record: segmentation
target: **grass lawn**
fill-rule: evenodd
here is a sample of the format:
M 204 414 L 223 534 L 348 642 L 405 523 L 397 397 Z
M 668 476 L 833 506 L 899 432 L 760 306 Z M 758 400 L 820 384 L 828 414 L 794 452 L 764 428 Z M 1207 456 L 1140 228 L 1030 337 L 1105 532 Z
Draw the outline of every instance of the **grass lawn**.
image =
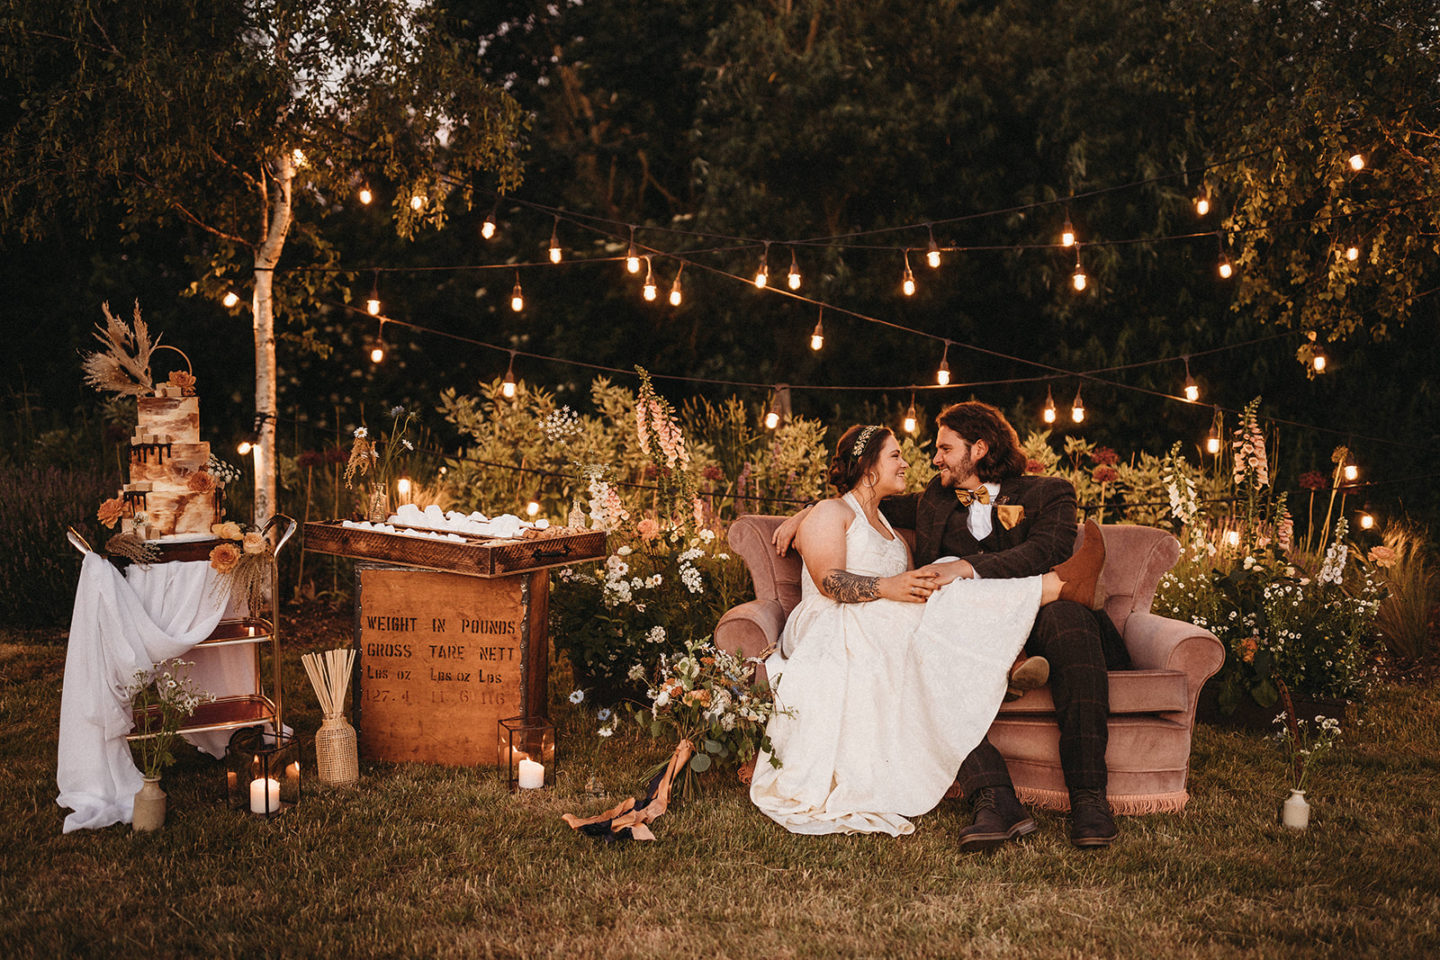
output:
M 171 809 L 163 832 L 138 836 L 122 825 L 63 836 L 54 773 L 64 648 L 0 631 L 0 957 L 108 956 L 565 957 L 1281 957 L 1433 957 L 1440 951 L 1440 699 L 1435 687 L 1381 687 L 1311 783 L 1312 827 L 1296 835 L 1276 823 L 1285 780 L 1278 748 L 1258 735 L 1201 727 L 1196 734 L 1187 813 L 1122 819 L 1122 838 L 1107 852 L 1081 852 L 1067 844 L 1065 819 L 1041 813 L 1039 834 L 990 855 L 958 855 L 954 835 L 970 818 L 962 802 L 946 801 L 908 838 L 791 836 L 753 810 L 743 787 L 731 779 L 713 780 L 700 800 L 681 803 L 654 824 L 660 842 L 604 846 L 570 831 L 559 814 L 590 815 L 637 787 L 637 775 L 667 752 L 661 746 L 620 736 L 600 742 L 586 714 L 557 698 L 561 758 L 558 788 L 541 796 L 510 796 L 488 770 L 364 764 L 358 789 L 309 788 L 300 807 L 265 823 L 224 808 L 219 763 L 187 748 L 163 780 Z M 313 735 L 321 719 L 298 655 L 347 643 L 350 618 L 339 615 L 292 630 L 287 653 L 287 718 L 303 736 Z M 611 789 L 605 800 L 584 795 L 592 773 Z

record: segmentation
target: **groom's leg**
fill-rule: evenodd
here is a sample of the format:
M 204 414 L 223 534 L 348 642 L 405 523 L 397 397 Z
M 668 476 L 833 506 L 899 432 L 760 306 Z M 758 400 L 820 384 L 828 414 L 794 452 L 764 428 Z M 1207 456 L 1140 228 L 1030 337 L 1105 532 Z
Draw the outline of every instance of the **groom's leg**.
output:
M 1108 743 L 1108 676 L 1099 632 L 1092 613 L 1081 604 L 1058 600 L 1041 608 L 1027 646 L 1029 652 L 1046 657 L 1050 663 L 1050 683 L 1060 734 L 1060 759 L 1066 786 L 1071 790 L 1105 790 L 1107 784 L 1106 751 Z

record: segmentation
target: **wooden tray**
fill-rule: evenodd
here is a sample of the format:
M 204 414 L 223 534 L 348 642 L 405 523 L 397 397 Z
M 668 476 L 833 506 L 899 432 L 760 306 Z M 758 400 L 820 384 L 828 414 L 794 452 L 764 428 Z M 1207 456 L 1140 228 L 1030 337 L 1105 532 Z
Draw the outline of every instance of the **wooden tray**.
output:
M 586 531 L 526 540 L 496 538 L 462 534 L 463 541 L 434 539 L 345 527 L 338 521 L 305 523 L 305 550 L 355 558 L 376 560 L 479 577 L 499 577 L 525 571 L 561 566 L 602 557 L 606 555 L 606 534 L 602 531 Z

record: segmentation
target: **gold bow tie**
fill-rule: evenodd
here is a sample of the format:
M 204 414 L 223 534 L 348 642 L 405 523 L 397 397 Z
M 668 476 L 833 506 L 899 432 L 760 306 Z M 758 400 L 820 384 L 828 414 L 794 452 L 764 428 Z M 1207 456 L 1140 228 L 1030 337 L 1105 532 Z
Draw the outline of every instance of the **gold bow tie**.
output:
M 955 491 L 957 499 L 962 506 L 970 506 L 972 502 L 978 501 L 981 505 L 989 505 L 990 501 L 990 494 L 988 488 L 981 486 L 973 491 L 961 489 Z

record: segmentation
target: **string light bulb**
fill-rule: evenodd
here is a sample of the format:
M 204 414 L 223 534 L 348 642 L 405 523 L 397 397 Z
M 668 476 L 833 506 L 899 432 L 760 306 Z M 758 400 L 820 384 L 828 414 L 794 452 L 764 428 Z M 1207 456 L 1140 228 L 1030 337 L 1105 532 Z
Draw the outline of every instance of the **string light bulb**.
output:
M 681 281 L 681 274 L 683 271 L 683 262 L 678 268 L 669 295 L 669 302 L 672 307 L 676 307 L 680 306 L 683 300 L 683 295 Z
M 929 236 L 926 257 L 928 265 L 932 268 L 938 268 L 941 263 L 941 252 L 935 239 L 933 232 L 933 228 L 927 224 L 927 229 Z
M 371 362 L 378 365 L 384 360 L 386 351 L 383 336 L 383 320 L 380 324 L 376 339 L 372 344 L 370 355 Z
M 1358 479 L 1358 466 L 1353 463 L 1346 463 L 1342 469 L 1342 475 L 1345 481 L 1353 483 Z
M 1076 292 L 1083 292 L 1086 288 L 1088 284 L 1088 278 L 1085 273 L 1080 258 L 1079 250 L 1077 246 L 1075 270 L 1072 276 L 1072 286 Z
M 515 355 L 514 351 L 511 351 L 509 363 L 507 370 L 502 381 L 501 390 L 502 396 L 506 399 L 514 399 L 517 392 L 517 384 L 513 369 L 513 364 Z
M 1042 413 L 1042 420 L 1047 424 L 1053 424 L 1056 422 L 1058 413 L 1051 387 L 1047 386 L 1047 398 Z
M 903 428 L 905 432 L 912 435 L 916 433 L 918 426 L 918 418 L 913 396 L 903 421 Z
M 634 227 L 630 226 L 630 238 L 625 263 L 627 272 L 633 275 L 638 273 L 640 268 L 640 259 L 634 243 Z
M 492 210 L 486 217 L 482 223 L 480 232 L 483 239 L 488 240 L 493 238 L 497 229 L 496 211 L 492 207 Z
M 1072 402 L 1071 414 L 1073 422 L 1079 424 L 1085 420 L 1086 412 L 1081 394 L 1081 388 L 1077 384 L 1077 391 L 1074 399 Z
M 292 152 L 292 161 L 295 167 L 302 168 L 308 165 L 308 160 L 306 155 L 303 150 L 299 148 L 295 148 Z
M 368 184 L 365 184 L 359 191 L 358 197 L 362 205 L 369 205 L 373 200 L 373 193 Z
M 1360 253 L 1358 246 L 1352 244 L 1347 247 L 1344 254 L 1346 259 L 1351 262 L 1354 262 L 1358 260 Z
M 372 316 L 377 316 L 380 314 L 382 305 L 378 295 L 378 270 L 376 270 L 372 282 L 372 290 L 369 297 L 366 302 L 366 311 Z
M 238 443 L 236 448 L 237 452 L 240 456 L 245 456 L 251 453 L 257 445 L 251 438 L 247 436 Z
M 916 288 L 914 277 L 908 259 L 908 251 L 903 253 L 904 259 L 904 270 L 902 278 L 902 292 L 905 296 L 909 297 L 914 295 Z
M 539 491 L 537 491 L 528 501 L 526 507 L 527 516 L 534 517 L 539 513 L 541 508 Z
M 1218 274 L 1223 279 L 1229 279 L 1233 274 L 1233 266 L 1227 256 L 1222 252 L 1220 256 L 1218 267 Z
M 1362 511 L 1359 515 L 1359 525 L 1362 530 L 1370 530 L 1374 528 L 1375 524 L 1375 519 L 1373 515 L 1367 511 Z
M 1076 242 L 1076 236 L 1074 228 L 1070 219 L 1069 220 L 1068 212 L 1061 231 L 1061 245 L 1066 248 L 1074 246 Z
M 412 489 L 412 482 L 409 477 L 402 476 L 397 481 L 397 492 L 404 502 L 409 502 L 408 499 Z
M 810 346 L 813 351 L 819 351 L 823 346 L 825 337 L 823 329 L 823 308 L 821 308 L 816 324 L 810 336 Z
M 1207 197 L 1202 194 L 1195 200 L 1195 208 L 1197 215 L 1202 217 L 1208 214 L 1211 206 Z
M 554 225 L 552 229 L 552 235 L 549 241 L 548 251 L 548 255 L 551 262 L 557 264 L 561 262 L 563 254 L 558 241 L 558 215 L 554 221 Z
M 418 212 L 424 207 L 426 200 L 425 196 L 421 194 L 417 194 L 412 196 L 410 201 L 410 205 L 414 211 Z
M 941 386 L 947 386 L 951 381 L 951 371 L 948 361 L 948 341 L 946 341 L 944 349 L 942 353 L 942 359 L 937 370 L 936 379 L 937 384 Z
M 1221 449 L 1221 439 L 1217 427 L 1212 425 L 1205 442 L 1205 448 L 1207 453 L 1213 456 L 1219 454 Z
M 1185 399 L 1189 402 L 1193 403 L 1199 400 L 1200 392 L 1198 384 L 1191 374 L 1188 364 L 1188 356 L 1184 357 L 1186 376 L 1183 389 Z
M 762 259 L 754 276 L 753 283 L 757 289 L 764 289 L 768 282 L 768 250 L 769 244 L 767 240 L 765 244 Z
M 792 258 L 787 277 L 787 284 L 790 290 L 794 291 L 800 289 L 802 282 L 802 278 L 798 266 L 798 262 L 796 252 L 792 249 Z
M 1315 374 L 1322 374 L 1326 372 L 1328 365 L 1328 357 L 1324 349 L 1317 344 L 1313 348 L 1311 358 L 1311 365 Z
M 1348 162 L 1351 169 L 1356 172 L 1363 170 L 1366 165 L 1366 159 L 1361 153 L 1354 153 L 1349 157 Z
M 524 299 L 519 276 L 517 269 L 516 274 L 516 281 L 513 288 L 510 304 L 513 311 L 518 313 L 524 309 Z
M 773 430 L 778 427 L 782 419 L 781 408 L 782 403 L 780 390 L 778 387 L 772 391 L 770 403 L 764 421 L 766 429 Z
M 241 298 L 232 290 L 228 290 L 224 295 L 222 302 L 226 308 L 232 308 L 236 306 Z
M 646 275 L 643 287 L 643 297 L 648 302 L 653 302 L 657 297 L 657 287 L 654 279 L 653 270 L 650 257 L 645 257 L 646 267 Z

